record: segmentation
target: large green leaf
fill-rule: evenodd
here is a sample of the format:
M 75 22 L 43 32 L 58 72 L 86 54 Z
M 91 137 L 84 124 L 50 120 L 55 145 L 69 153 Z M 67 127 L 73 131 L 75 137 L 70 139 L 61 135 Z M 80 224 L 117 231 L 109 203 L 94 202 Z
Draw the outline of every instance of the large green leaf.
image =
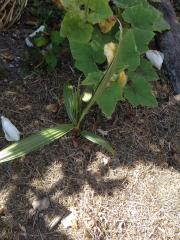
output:
M 1 151 L 0 152 L 0 163 L 9 161 L 23 156 L 46 145 L 52 142 L 57 139 L 58 139 L 62 137 L 67 133 L 71 131 L 74 127 L 72 124 L 60 124 L 56 126 L 56 127 L 43 130 L 39 132 L 24 139 L 19 142 L 13 144 Z
M 105 139 L 101 137 L 96 135 L 93 133 L 87 131 L 83 131 L 82 130 L 81 135 L 90 141 L 99 145 L 103 147 L 104 148 L 113 155 L 115 154 L 115 152 L 113 148 Z
M 165 22 L 161 13 L 149 4 L 140 4 L 133 6 L 125 9 L 125 10 L 122 15 L 125 21 L 129 23 L 134 27 L 136 27 L 140 29 L 143 29 L 147 31 L 149 30 L 154 31 L 162 31 L 168 28 L 169 25 Z
M 85 80 L 82 81 L 82 85 L 87 86 L 93 86 L 91 87 L 96 88 L 100 82 L 104 74 L 103 73 L 103 72 L 98 71 L 96 72 L 89 73 L 85 79 Z
M 89 4 L 90 12 L 89 11 L 88 21 L 94 24 L 98 23 L 112 16 L 113 14 L 113 13 L 109 5 L 109 0 L 90 0 L 86 2 L 90 3 Z
M 96 62 L 100 64 L 106 61 L 106 58 L 104 54 L 104 45 L 110 42 L 113 42 L 114 40 L 114 33 L 111 32 L 104 34 L 96 27 L 95 27 L 92 35 L 92 39 L 90 43 L 90 44 L 92 48 L 94 58 Z
M 112 62 L 109 66 L 102 78 L 100 82 L 96 88 L 93 96 L 86 107 L 84 109 L 82 112 L 81 116 L 78 123 L 78 128 L 81 122 L 89 111 L 90 108 L 96 103 L 107 87 L 110 82 L 111 82 L 112 78 L 117 71 L 118 73 L 124 70 L 127 66 L 123 61 L 120 61 L 122 57 L 121 52 L 122 48 L 123 37 L 121 32 L 119 35 L 119 44 L 117 45 L 117 49 L 114 57 Z
M 66 37 L 71 41 L 76 41 L 81 43 L 85 43 L 89 41 L 91 38 L 93 30 L 93 27 L 89 24 L 85 22 L 85 21 L 80 15 L 75 13 L 71 11 L 72 12 L 67 12 L 61 24 L 61 30 L 60 32 L 62 37 Z
M 133 31 L 137 47 L 137 48 L 140 53 L 144 53 L 149 49 L 148 46 L 149 42 L 153 39 L 154 35 L 155 35 L 153 31 L 147 30 L 136 28 L 134 28 Z
M 170 25 L 168 23 L 163 17 L 163 16 L 159 11 L 159 15 L 153 25 L 154 32 L 155 31 L 161 32 L 167 30 L 168 30 L 170 29 Z
M 122 8 L 126 8 L 131 7 L 138 4 L 147 2 L 147 0 L 113 0 L 114 4 L 118 7 Z
M 144 76 L 134 74 L 132 77 L 133 77 L 131 80 L 131 84 L 126 86 L 124 92 L 124 97 L 134 106 L 143 106 L 154 107 L 158 106 L 158 104 L 152 92 L 152 89 L 150 85 L 144 78 Z
M 97 65 L 96 65 L 94 57 L 94 54 L 91 46 L 88 44 L 76 43 L 78 42 L 71 41 L 70 44 L 71 51 L 72 55 L 75 60 L 75 65 L 79 70 L 83 72 L 85 76 L 89 74 L 87 73 L 94 72 L 98 71 Z
M 111 117 L 111 116 L 114 111 L 116 107 L 117 102 L 122 99 L 122 88 L 118 82 L 116 81 L 117 82 L 112 82 L 109 87 L 106 88 L 101 95 L 97 100 L 97 102 L 99 106 L 102 111 L 107 117 Z
M 136 44 L 134 35 L 133 30 L 129 29 L 131 30 L 127 30 L 123 35 L 122 42 L 121 40 L 120 46 L 120 50 L 118 56 L 118 60 L 117 69 L 122 68 L 122 66 L 127 66 L 130 70 L 134 71 L 140 64 L 140 53 L 138 52 Z
M 158 74 L 156 72 L 155 68 L 153 68 L 152 64 L 147 60 L 144 58 L 142 58 L 141 61 L 141 63 L 136 72 L 133 72 L 131 73 L 132 77 L 130 78 L 133 78 L 133 74 L 137 74 L 143 76 L 146 81 L 150 81 L 149 82 L 158 80 L 159 78 Z

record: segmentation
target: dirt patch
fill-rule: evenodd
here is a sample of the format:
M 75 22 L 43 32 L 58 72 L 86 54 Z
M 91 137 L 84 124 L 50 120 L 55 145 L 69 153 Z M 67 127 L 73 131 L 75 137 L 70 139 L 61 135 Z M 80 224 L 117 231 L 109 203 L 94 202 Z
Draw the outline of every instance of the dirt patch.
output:
M 70 135 L 20 160 L 0 165 L 0 235 L 2 240 L 21 239 L 45 239 L 49 240 L 58 239 L 118 239 L 180 239 L 180 216 L 179 205 L 180 201 L 178 144 L 180 139 L 180 106 L 171 101 L 173 95 L 169 86 L 161 81 L 154 86 L 159 103 L 159 107 L 155 109 L 133 108 L 126 103 L 119 105 L 112 118 L 108 120 L 99 114 L 98 109 L 92 111 L 85 122 L 85 126 L 90 129 L 107 131 L 109 141 L 115 146 L 117 153 L 116 158 L 111 158 L 98 147 L 82 139 L 77 140 L 78 148 L 74 146 Z M 56 72 L 38 75 L 34 73 L 25 77 L 20 74 L 20 60 L 16 60 L 21 50 L 24 46 L 24 38 L 26 34 L 13 29 L 6 33 L 0 33 L 0 47 L 11 53 L 15 58 L 1 60 L 8 71 L 8 75 L 0 77 L 0 112 L 11 120 L 25 136 L 46 127 L 50 127 L 68 121 L 63 105 L 62 94 L 62 86 L 67 81 L 76 79 L 70 62 L 63 65 Z M 52 220 L 57 216 L 62 218 L 70 212 L 73 207 L 77 212 L 77 222 L 69 229 L 64 229 L 61 222 L 53 230 L 49 227 Z M 33 199 L 45 197 L 50 198 L 50 207 L 46 210 L 32 216 L 31 212 Z M 58 104 L 58 113 L 48 113 L 45 106 L 53 103 Z M 1 129 L 0 136 L 0 147 L 8 146 Z M 19 36 L 14 41 L 14 36 Z

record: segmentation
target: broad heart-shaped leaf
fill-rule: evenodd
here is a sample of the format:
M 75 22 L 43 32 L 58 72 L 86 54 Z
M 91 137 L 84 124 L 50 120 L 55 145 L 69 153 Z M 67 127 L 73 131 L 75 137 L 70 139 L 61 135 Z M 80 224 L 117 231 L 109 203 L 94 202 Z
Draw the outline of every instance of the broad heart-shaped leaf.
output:
M 109 143 L 103 138 L 99 136 L 95 135 L 95 134 L 88 131 L 83 131 L 82 130 L 81 135 L 90 141 L 99 145 L 103 147 L 104 148 L 113 155 L 115 154 L 115 152 L 113 148 L 110 143 Z
M 57 139 L 61 138 L 62 137 L 67 133 L 71 131 L 74 127 L 72 124 L 60 124 L 56 126 L 56 127 L 43 130 L 22 140 L 21 141 L 11 145 L 0 152 L 0 163 L 12 160 L 23 156 L 44 146 L 52 142 Z
M 113 14 L 113 13 L 109 5 L 109 0 L 89 0 L 88 2 L 90 10 L 88 17 L 88 21 L 92 23 L 93 24 L 99 23 L 104 20 L 112 16 Z
M 92 35 L 92 39 L 90 43 L 91 46 L 93 50 L 93 54 L 95 59 L 96 59 L 96 62 L 100 64 L 106 61 L 106 58 L 104 54 L 104 45 L 110 42 L 113 42 L 114 40 L 114 33 L 112 31 L 108 33 L 104 34 L 96 27 L 94 27 L 94 30 Z
M 145 53 L 149 48 L 148 47 L 149 42 L 153 39 L 154 35 L 155 35 L 153 31 L 136 28 L 134 28 L 133 31 L 135 38 L 136 43 L 138 51 L 141 53 Z
M 147 2 L 147 0 L 113 0 L 113 3 L 118 7 L 122 8 L 126 8 L 131 7 L 138 4 Z
M 94 53 L 92 47 L 91 48 L 90 44 L 84 44 L 76 42 L 71 41 L 70 43 L 70 47 L 72 55 L 75 60 L 75 65 L 79 70 L 83 72 L 86 77 L 90 72 L 94 72 L 98 71 L 98 70 L 97 66 L 95 62 Z
M 126 86 L 124 92 L 124 96 L 133 106 L 137 106 L 142 105 L 140 106 L 154 107 L 158 106 L 156 99 L 153 94 L 152 91 L 150 84 L 145 80 L 143 76 L 134 74 L 131 84 Z
M 160 13 L 158 18 L 156 20 L 153 26 L 154 31 L 163 32 L 161 31 L 169 30 L 170 29 L 170 25 L 168 23 L 163 17 L 161 13 Z
M 134 38 L 132 38 L 133 39 L 133 43 L 135 54 L 135 58 L 133 55 L 133 61 L 128 61 L 127 55 L 129 55 L 125 53 L 129 53 L 128 50 L 127 45 L 125 45 L 124 37 L 120 33 L 119 36 L 119 42 L 117 45 L 117 49 L 115 53 L 115 55 L 112 62 L 108 67 L 100 82 L 96 88 L 94 93 L 91 99 L 87 105 L 82 112 L 81 116 L 79 120 L 78 125 L 79 126 L 82 121 L 93 105 L 98 102 L 99 99 L 106 89 L 107 87 L 112 81 L 113 76 L 118 73 L 127 69 L 127 63 L 126 65 L 127 60 L 130 64 L 128 65 L 131 65 L 131 69 L 136 69 L 139 64 L 140 64 L 139 55 L 137 51 L 136 52 L 136 47 Z M 109 110 L 108 108 L 107 112 L 107 116 L 111 114 L 111 109 Z M 131 39 L 132 32 L 130 32 L 130 37 L 129 35 L 128 33 L 126 36 L 128 40 L 129 36 Z M 124 52 L 123 49 L 124 45 L 126 46 L 126 50 Z M 134 58 L 138 60 L 134 62 Z M 131 46 L 130 50 L 133 47 Z M 117 90 L 116 87 L 115 90 Z M 106 113 L 106 108 L 105 111 Z
M 123 66 L 128 66 L 129 70 L 134 71 L 140 64 L 140 53 L 138 52 L 136 44 L 134 34 L 132 29 L 128 30 L 123 34 L 123 38 L 120 45 L 120 49 L 118 59 L 119 65 L 121 69 L 122 67 Z
M 158 80 L 159 78 L 158 74 L 156 72 L 155 68 L 153 68 L 152 64 L 147 60 L 145 58 L 141 58 L 141 63 L 139 67 L 137 68 L 136 72 L 132 72 L 132 75 L 129 77 L 133 78 L 133 74 L 137 74 L 143 76 L 146 81 L 150 81 L 149 82 Z
M 125 10 L 122 15 L 124 20 L 129 23 L 134 27 L 135 27 L 146 30 L 147 32 L 148 30 L 155 31 L 162 31 L 168 28 L 168 24 L 165 26 L 162 14 L 157 10 L 149 4 L 139 4 L 134 6 L 125 9 Z
M 71 41 L 75 41 L 79 42 L 84 43 L 88 42 L 91 38 L 93 30 L 93 28 L 90 24 L 86 23 L 84 19 L 78 13 L 71 11 L 69 12 L 67 12 L 61 24 L 61 28 L 60 32 L 62 37 L 66 37 Z
M 122 94 L 122 90 L 123 90 L 121 86 L 120 85 L 117 81 L 113 82 L 112 82 L 109 87 L 106 88 L 103 92 L 101 96 L 97 99 L 97 103 L 102 111 L 107 117 L 111 117 L 111 116 L 115 109 L 118 101 L 122 99 L 123 99 Z

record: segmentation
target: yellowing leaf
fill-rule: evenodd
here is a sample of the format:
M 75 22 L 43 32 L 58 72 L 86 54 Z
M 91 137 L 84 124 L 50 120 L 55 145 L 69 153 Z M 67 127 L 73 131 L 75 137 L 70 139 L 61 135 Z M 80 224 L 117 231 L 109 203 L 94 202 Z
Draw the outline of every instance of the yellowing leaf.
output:
M 126 83 L 127 85 L 127 79 L 128 81 L 127 76 L 123 70 L 122 72 L 120 72 L 119 76 L 118 81 L 120 85 L 120 86 L 125 87 Z
M 111 17 L 105 20 L 100 23 L 99 24 L 100 29 L 102 33 L 106 33 L 110 31 L 115 24 L 116 22 L 116 18 L 115 17 Z
M 116 44 L 112 42 L 109 43 L 104 45 L 104 54 L 106 57 L 109 65 L 110 65 L 114 57 L 116 49 Z

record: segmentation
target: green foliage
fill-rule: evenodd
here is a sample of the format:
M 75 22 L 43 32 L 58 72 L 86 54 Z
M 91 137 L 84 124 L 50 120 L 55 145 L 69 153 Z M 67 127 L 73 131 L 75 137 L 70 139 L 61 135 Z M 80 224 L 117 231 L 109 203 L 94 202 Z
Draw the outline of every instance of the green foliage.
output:
M 28 137 L 25 139 L 8 147 L 1 151 L 0 152 L 0 163 L 12 160 L 23 156 L 48 144 L 53 141 L 62 137 L 73 129 L 73 125 L 71 124 L 60 124 L 53 128 L 46 129 L 38 133 Z
M 86 0 L 87 3 L 89 8 L 89 12 L 87 20 L 93 24 L 99 23 L 105 19 L 106 19 L 113 15 L 112 11 L 107 0 Z
M 104 114 L 108 117 L 111 117 L 112 113 L 114 112 L 118 101 L 122 100 L 123 99 L 122 94 L 122 88 L 118 83 L 117 81 L 110 83 L 110 86 L 109 86 L 104 90 L 102 94 L 97 100 L 98 105 L 101 109 Z
M 149 62 L 147 63 L 143 55 L 148 49 L 148 45 L 154 36 L 156 31 L 162 31 L 169 28 L 168 24 L 164 20 L 161 13 L 154 8 L 145 0 L 131 0 L 127 1 L 119 0 L 113 0 L 114 4 L 119 7 L 124 9 L 121 16 L 127 25 L 127 28 L 123 30 L 119 53 L 117 56 L 118 65 L 117 63 L 113 70 L 113 74 L 119 74 L 122 69 L 126 69 L 129 75 L 131 71 L 131 79 L 129 78 L 127 86 L 123 89 L 118 83 L 117 77 L 114 82 L 104 87 L 102 92 L 95 101 L 93 96 L 90 102 L 97 103 L 106 116 L 111 116 L 118 101 L 126 99 L 132 104 L 136 106 L 156 106 L 157 104 L 148 81 L 156 80 L 157 76 Z M 97 88 L 101 81 L 102 73 L 99 64 L 105 63 L 104 52 L 103 46 L 108 42 L 112 42 L 116 43 L 117 29 L 118 23 L 111 31 L 106 34 L 100 32 L 97 25 L 92 25 L 94 28 L 94 32 L 90 31 L 90 28 L 80 27 L 83 26 L 98 23 L 98 19 L 102 21 L 108 17 L 112 16 L 112 10 L 111 10 L 107 0 L 101 1 L 78 1 L 80 5 L 76 7 L 76 11 L 72 14 L 71 10 L 65 15 L 68 16 L 68 21 L 63 20 L 61 31 L 61 35 L 68 38 L 72 55 L 75 60 L 75 65 L 79 70 L 83 72 L 86 78 L 81 84 L 91 86 L 94 90 L 94 94 L 96 97 Z M 74 14 L 78 20 L 75 24 Z M 139 94 L 143 96 L 138 101 Z M 64 34 L 67 30 L 70 34 Z M 142 78 L 142 74 L 145 74 L 143 80 Z M 69 20 L 73 18 L 74 22 Z M 84 8 L 82 8 L 82 4 L 84 4 Z M 102 16 L 102 18 L 98 17 L 96 16 Z M 142 98 L 148 98 L 143 100 Z
M 85 77 L 88 73 L 98 71 L 98 68 L 96 64 L 96 60 L 94 58 L 94 52 L 91 46 L 92 45 L 90 45 L 86 43 L 81 43 L 73 41 L 70 42 L 70 47 L 72 55 L 75 60 L 75 64 L 76 68 L 77 68 L 84 73 Z
M 157 106 L 157 102 L 152 92 L 152 89 L 150 85 L 144 77 L 145 76 L 139 75 L 137 74 L 136 76 L 135 73 L 132 77 L 132 80 L 130 84 L 129 85 L 125 87 L 124 93 L 124 97 L 134 106 L 140 106 L 138 105 L 152 107 Z
M 147 0 L 113 0 L 114 6 L 110 7 L 109 0 L 61 0 L 60 2 L 65 11 L 65 15 L 62 21 L 60 29 L 51 31 L 44 35 L 38 35 L 34 42 L 38 49 L 44 47 L 47 43 L 52 43 L 52 47 L 42 58 L 52 70 L 57 65 L 59 52 L 64 40 L 67 39 L 69 44 L 72 55 L 75 61 L 75 67 L 83 73 L 85 78 L 76 88 L 67 83 L 64 88 L 64 101 L 68 117 L 73 124 L 60 125 L 52 130 L 45 130 L 41 132 L 34 137 L 30 137 L 5 149 L 0 152 L 0 162 L 7 161 L 19 157 L 44 145 L 62 136 L 74 128 L 77 136 L 81 135 L 87 139 L 102 146 L 108 151 L 113 154 L 115 153 L 110 144 L 100 137 L 86 131 L 81 131 L 81 124 L 87 114 L 93 105 L 97 104 L 105 115 L 109 117 L 113 114 L 117 104 L 120 101 L 128 100 L 134 107 L 143 106 L 152 107 L 157 106 L 157 102 L 152 90 L 151 82 L 157 80 L 158 76 L 150 62 L 144 58 L 144 54 L 148 49 L 149 44 L 156 32 L 160 32 L 169 29 L 169 25 L 164 20 L 161 13 L 151 6 Z M 88 100 L 84 98 L 83 92 L 88 93 Z M 117 16 L 111 17 L 117 12 Z M 116 24 L 112 23 L 116 18 Z M 81 93 L 80 87 L 84 87 Z M 106 51 L 104 51 L 106 43 Z M 85 103 L 81 102 L 85 99 Z
M 79 119 L 81 115 L 82 107 L 81 96 L 79 90 L 80 89 L 75 89 L 72 85 L 66 84 L 65 83 L 64 90 L 64 102 L 68 116 L 69 116 L 69 118 L 74 125 L 77 125 Z
M 38 33 L 35 37 L 30 40 L 35 46 L 26 50 L 23 57 L 24 61 L 25 61 L 24 66 L 26 69 L 30 70 L 38 68 L 47 69 L 51 71 L 57 67 L 59 63 L 59 57 L 62 50 L 62 44 L 64 39 L 60 36 L 60 32 L 59 23 L 64 14 L 53 4 L 52 5 L 52 0 L 32 0 L 27 9 L 27 15 L 30 15 L 30 20 L 32 15 L 33 15 L 37 22 L 37 25 L 45 25 L 45 33 Z
M 60 30 L 51 30 L 50 28 L 46 27 L 45 32 L 39 33 L 33 38 L 31 40 L 32 44 L 33 42 L 34 47 L 27 50 L 24 58 L 27 66 L 32 66 L 34 68 L 40 67 L 45 68 L 51 71 L 55 69 L 57 67 L 59 60 L 59 56 L 61 53 L 62 49 L 62 45 L 64 40 L 60 35 Z
M 66 37 L 70 40 L 72 41 L 76 41 L 80 43 L 85 43 L 90 41 L 92 35 L 93 29 L 92 25 L 88 23 L 85 22 L 82 17 L 78 13 L 74 12 L 68 12 L 65 16 L 61 24 L 61 35 L 62 37 Z
M 103 147 L 109 152 L 110 152 L 113 156 L 115 152 L 112 146 L 104 139 L 103 138 L 92 133 L 87 131 L 83 131 L 82 130 L 81 135 L 90 141 L 99 145 Z
M 160 32 L 167 29 L 168 27 L 168 25 L 163 18 L 161 13 L 153 7 L 146 2 L 143 4 L 139 4 L 131 6 L 133 7 L 126 8 L 122 15 L 124 20 L 125 21 L 129 23 L 134 27 L 135 27 L 146 30 L 156 31 L 160 31 Z

